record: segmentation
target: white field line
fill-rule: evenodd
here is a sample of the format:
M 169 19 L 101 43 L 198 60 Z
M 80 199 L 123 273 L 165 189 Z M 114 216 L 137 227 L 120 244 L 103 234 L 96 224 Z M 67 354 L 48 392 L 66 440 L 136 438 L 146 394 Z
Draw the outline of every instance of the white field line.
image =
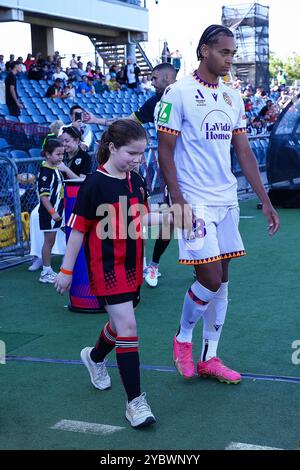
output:
M 124 427 L 115 426 L 93 423 L 80 421 L 70 420 L 61 420 L 51 427 L 51 429 L 61 430 L 65 431 L 74 432 L 84 433 L 98 435 L 107 435 L 112 434 L 118 431 L 125 429 Z
M 265 446 L 254 445 L 245 443 L 236 442 L 232 442 L 224 449 L 227 450 L 245 450 L 247 451 L 252 450 L 256 451 L 257 450 L 283 450 L 283 449 Z

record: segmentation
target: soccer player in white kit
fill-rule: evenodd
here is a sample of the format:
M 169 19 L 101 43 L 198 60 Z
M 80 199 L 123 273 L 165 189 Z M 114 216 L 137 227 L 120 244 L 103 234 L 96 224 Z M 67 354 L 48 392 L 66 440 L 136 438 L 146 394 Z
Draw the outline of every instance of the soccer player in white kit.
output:
M 192 340 L 193 330 L 199 319 L 203 318 L 203 343 L 201 355 L 197 364 L 197 372 L 200 377 L 210 376 L 227 383 L 237 383 L 241 381 L 241 375 L 225 365 L 217 355 L 217 348 L 226 314 L 228 299 L 228 267 L 230 259 L 245 255 L 243 243 L 238 229 L 239 211 L 237 196 L 237 182 L 231 170 L 230 145 L 233 144 L 241 169 L 262 203 L 263 212 L 267 219 L 269 232 L 272 236 L 279 229 L 279 218 L 269 199 L 261 180 L 255 157 L 250 147 L 246 133 L 246 119 L 243 102 L 238 93 L 221 82 L 220 77 L 227 75 L 232 64 L 236 49 L 233 33 L 227 28 L 220 25 L 211 25 L 204 32 L 199 42 L 196 55 L 200 61 L 198 69 L 192 74 L 180 80 L 166 89 L 161 101 L 158 123 L 158 146 L 160 167 L 170 192 L 173 205 L 178 209 L 174 212 L 179 238 L 179 263 L 195 266 L 197 278 L 185 294 L 179 330 L 174 339 L 174 363 L 180 374 L 188 380 L 196 374 L 192 353 Z

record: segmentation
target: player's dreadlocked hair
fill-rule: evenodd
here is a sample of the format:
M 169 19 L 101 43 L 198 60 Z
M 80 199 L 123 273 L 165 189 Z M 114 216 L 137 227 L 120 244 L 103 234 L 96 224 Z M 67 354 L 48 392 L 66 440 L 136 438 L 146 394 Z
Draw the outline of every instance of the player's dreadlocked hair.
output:
M 217 36 L 221 33 L 229 37 L 234 37 L 234 35 L 230 29 L 224 26 L 220 25 L 213 24 L 206 28 L 201 37 L 196 51 L 198 60 L 203 59 L 203 57 L 201 53 L 201 49 L 204 44 L 209 45 L 210 45 L 217 42 L 218 41 L 218 37 Z

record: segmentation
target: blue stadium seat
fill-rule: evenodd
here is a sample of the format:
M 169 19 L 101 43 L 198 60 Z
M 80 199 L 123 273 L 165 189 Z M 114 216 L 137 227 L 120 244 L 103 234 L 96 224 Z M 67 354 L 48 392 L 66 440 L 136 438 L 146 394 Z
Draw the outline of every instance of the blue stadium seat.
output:
M 19 122 L 19 119 L 17 117 L 9 115 L 7 115 L 6 117 L 5 115 L 5 120 L 16 122 Z
M 20 150 L 12 150 L 10 153 L 11 157 L 15 159 L 19 159 L 28 158 L 28 153 L 26 151 Z
M 37 114 L 34 114 L 31 116 L 34 123 L 39 124 L 45 124 L 46 122 L 45 117 Z
M 12 149 L 12 146 L 7 142 L 5 138 L 0 138 L 0 152 L 6 152 L 11 149 Z
M 34 158 L 38 158 L 41 157 L 41 149 L 39 148 L 32 148 L 28 150 L 29 155 Z
M 19 117 L 19 121 L 22 123 L 31 123 L 29 124 L 33 123 L 33 121 L 31 117 L 30 116 L 26 116 L 22 115 Z

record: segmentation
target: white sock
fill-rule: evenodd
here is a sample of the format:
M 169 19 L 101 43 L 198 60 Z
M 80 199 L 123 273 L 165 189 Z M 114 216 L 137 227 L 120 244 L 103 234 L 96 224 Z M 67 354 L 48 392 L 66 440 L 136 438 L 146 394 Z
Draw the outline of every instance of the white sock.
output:
M 228 303 L 228 282 L 226 282 L 221 284 L 221 286 L 212 300 L 209 304 L 203 316 L 203 341 L 201 355 L 201 361 L 206 361 L 217 356 L 217 349 L 226 315 Z
M 43 271 L 46 272 L 50 272 L 52 270 L 51 265 L 49 266 L 44 266 L 43 264 Z
M 199 281 L 195 281 L 185 295 L 182 312 L 180 324 L 180 329 L 176 339 L 180 342 L 192 342 L 193 329 L 206 310 L 211 300 L 216 294 L 216 292 L 213 292 L 203 286 Z

